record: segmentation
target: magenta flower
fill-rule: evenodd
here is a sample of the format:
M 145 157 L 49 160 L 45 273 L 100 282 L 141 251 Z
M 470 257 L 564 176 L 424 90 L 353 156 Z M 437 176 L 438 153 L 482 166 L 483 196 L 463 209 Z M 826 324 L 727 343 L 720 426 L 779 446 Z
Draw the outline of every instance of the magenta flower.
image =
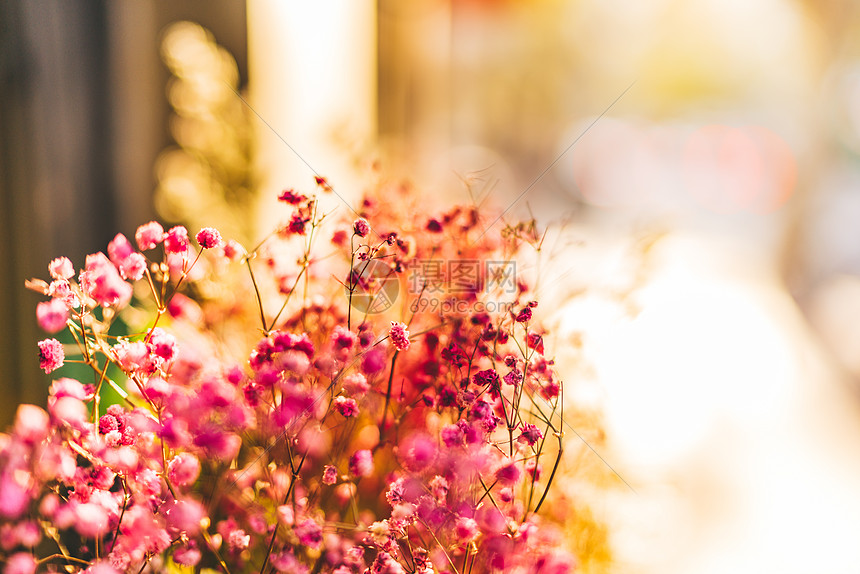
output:
M 396 349 L 400 351 L 405 351 L 410 347 L 411 343 L 409 339 L 409 332 L 405 323 L 392 321 L 389 333 L 389 337 Z
M 519 479 L 521 475 L 521 471 L 520 470 L 515 462 L 511 462 L 504 465 L 496 471 L 495 476 L 500 484 L 508 486 L 515 484 Z
M 350 458 L 349 463 L 349 470 L 351 475 L 355 477 L 365 477 L 369 476 L 373 473 L 374 467 L 372 454 L 371 450 L 364 449 L 356 451 Z
M 368 235 L 370 231 L 370 226 L 368 222 L 363 218 L 359 218 L 354 222 L 353 227 L 353 231 L 355 235 L 362 238 Z
M 201 467 L 200 463 L 197 457 L 191 453 L 181 453 L 172 459 L 168 465 L 168 476 L 173 483 L 180 486 L 192 485 L 199 475 Z
M 318 549 L 322 541 L 322 529 L 318 523 L 311 519 L 307 519 L 297 524 L 294 528 L 294 532 L 298 538 L 299 542 L 302 546 L 306 546 L 313 549 Z
M 529 444 L 527 445 L 532 446 L 544 436 L 536 425 L 528 423 L 524 423 L 522 427 L 522 431 L 518 439 L 519 442 Z
M 91 297 L 102 307 L 116 306 L 121 307 L 125 306 L 131 298 L 132 292 L 132 287 L 122 279 L 118 270 L 104 254 L 100 252 L 95 254 L 88 255 L 86 259 L 85 270 L 80 273 L 80 284 L 85 293 Z
M 293 205 L 297 205 L 301 203 L 307 199 L 307 197 L 301 194 L 296 192 L 292 189 L 286 189 L 278 196 L 278 200 Z
M 322 478 L 322 482 L 327 485 L 332 485 L 336 483 L 337 479 L 337 470 L 335 466 L 331 465 L 326 465 L 324 469 Z
M 146 261 L 142 254 L 136 252 L 131 244 L 123 234 L 118 234 L 108 246 L 108 254 L 111 261 L 117 268 L 124 279 L 136 280 L 141 278 L 146 269 Z
M 45 332 L 55 333 L 64 329 L 70 316 L 68 305 L 61 299 L 55 298 L 48 301 L 38 303 L 36 311 L 38 324 Z
M 164 240 L 165 249 L 168 253 L 179 254 L 184 254 L 188 248 L 188 230 L 183 226 L 175 226 L 166 233 Z
M 206 249 L 210 249 L 216 247 L 221 244 L 222 238 L 219 231 L 210 227 L 204 227 L 196 234 L 196 239 L 201 248 Z
M 344 417 L 348 418 L 357 416 L 359 412 L 358 405 L 354 399 L 339 396 L 334 399 L 334 405 L 337 411 Z
M 65 357 L 63 346 L 58 340 L 51 338 L 43 340 L 38 343 L 39 351 L 40 368 L 44 370 L 46 374 L 50 373 L 63 365 Z
M 26 552 L 17 552 L 9 557 L 3 570 L 4 574 L 34 574 L 36 571 L 37 565 L 36 561 L 30 553 Z
M 155 247 L 163 241 L 165 234 L 163 228 L 158 222 L 151 221 L 138 227 L 135 234 L 136 243 L 141 251 L 149 250 Z
M 67 280 L 74 276 L 75 271 L 72 263 L 67 257 L 60 257 L 53 260 L 49 263 L 49 271 L 52 277 L 56 280 Z

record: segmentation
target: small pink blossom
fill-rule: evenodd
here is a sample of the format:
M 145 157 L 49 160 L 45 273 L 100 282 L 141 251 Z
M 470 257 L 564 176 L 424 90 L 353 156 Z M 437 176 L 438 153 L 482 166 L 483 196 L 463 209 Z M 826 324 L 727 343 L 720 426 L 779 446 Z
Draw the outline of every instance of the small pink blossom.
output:
M 362 359 L 361 368 L 365 374 L 370 375 L 380 372 L 385 368 L 386 360 L 384 351 L 379 348 L 373 348 L 365 353 Z
M 148 346 L 155 355 L 168 362 L 172 361 L 176 357 L 177 349 L 177 345 L 175 337 L 158 327 L 150 330 L 147 336 Z
M 292 189 L 284 189 L 280 195 L 278 196 L 278 200 L 293 205 L 297 205 L 308 199 L 305 195 L 296 192 Z
M 518 437 L 518 441 L 532 446 L 544 436 L 536 425 L 528 423 L 523 423 L 521 435 Z
M 294 526 L 294 532 L 298 538 L 301 545 L 314 549 L 318 549 L 322 541 L 322 528 L 314 519 L 306 519 Z
M 17 552 L 9 557 L 3 571 L 4 574 L 33 574 L 36 572 L 37 564 L 33 556 L 27 552 Z
M 186 545 L 179 546 L 173 553 L 173 560 L 178 564 L 185 566 L 196 566 L 200 561 L 202 557 L 200 550 L 197 547 L 195 542 L 192 540 Z
M 455 523 L 455 534 L 459 542 L 463 544 L 473 541 L 479 533 L 478 523 L 474 519 L 466 517 L 459 517 Z
M 197 243 L 204 249 L 210 249 L 216 247 L 221 244 L 222 240 L 220 232 L 217 229 L 209 227 L 205 227 L 198 232 L 196 236 Z
M 141 278 L 146 268 L 146 260 L 141 254 L 136 252 L 134 248 L 127 238 L 122 234 L 117 234 L 108 246 L 108 254 L 111 261 L 118 269 L 122 278 L 136 280 Z
M 362 238 L 368 235 L 370 231 L 370 226 L 368 222 L 363 218 L 359 218 L 354 222 L 353 227 L 353 231 L 355 235 Z
M 331 465 L 326 465 L 323 472 L 322 479 L 323 484 L 330 485 L 334 485 L 337 481 L 337 470 L 335 466 Z
M 60 257 L 51 261 L 48 268 L 51 275 L 55 280 L 67 280 L 74 276 L 75 272 L 72 262 L 66 257 Z
M 49 285 L 47 294 L 55 299 L 62 300 L 68 308 L 77 308 L 79 305 L 79 300 L 77 296 L 72 290 L 69 281 L 65 279 L 59 279 L 54 281 Z
M 41 328 L 47 332 L 51 333 L 55 333 L 64 329 L 70 316 L 68 305 L 61 299 L 55 298 L 48 301 L 38 303 L 36 310 L 37 320 Z
M 164 240 L 165 249 L 168 253 L 179 254 L 183 254 L 187 251 L 189 244 L 187 229 L 183 226 L 175 226 L 166 233 Z
M 74 525 L 79 534 L 88 538 L 95 538 L 100 536 L 105 533 L 108 527 L 108 517 L 106 511 L 100 505 L 93 503 L 85 503 L 76 506 L 74 510 L 76 520 Z
M 511 462 L 506 464 L 498 469 L 495 474 L 497 480 L 501 485 L 509 486 L 516 483 L 519 479 L 521 475 L 521 471 L 520 470 L 515 462 Z
M 531 306 L 527 306 L 522 309 L 515 317 L 516 322 L 522 323 L 526 323 L 532 319 L 532 313 Z
M 244 251 L 240 244 L 236 240 L 231 239 L 226 242 L 223 246 L 223 253 L 224 257 L 231 261 L 236 260 Z
M 343 387 L 345 391 L 351 395 L 358 397 L 362 396 L 369 390 L 370 386 L 365 376 L 360 373 L 355 373 L 346 377 L 343 382 Z
M 16 480 L 11 471 L 0 473 L 0 517 L 14 519 L 21 515 L 27 508 L 30 502 L 30 496 L 26 489 Z
M 146 344 L 141 341 L 134 342 L 124 341 L 116 345 L 112 348 L 118 364 L 122 370 L 129 373 L 138 372 L 150 372 L 154 369 L 154 365 L 150 355 L 150 351 Z
M 201 467 L 200 463 L 197 457 L 190 453 L 180 453 L 169 462 L 168 467 L 168 476 L 173 483 L 180 486 L 192 485 L 199 475 Z
M 14 426 L 14 431 L 18 438 L 28 443 L 33 444 L 43 441 L 48 435 L 50 422 L 48 413 L 39 407 L 28 404 L 23 404 L 18 406 Z
M 237 529 L 230 532 L 227 539 L 228 546 L 232 552 L 240 552 L 249 547 L 251 537 L 242 529 Z
M 335 409 L 343 416 L 348 418 L 358 416 L 359 410 L 356 401 L 353 399 L 339 396 L 335 398 L 334 403 Z
M 349 472 L 355 477 L 364 477 L 369 476 L 373 473 L 374 467 L 373 462 L 372 451 L 365 449 L 356 451 L 350 458 L 349 463 Z
M 389 337 L 397 350 L 404 351 L 410 347 L 411 343 L 409 340 L 409 332 L 405 323 L 392 321 L 389 333 Z
M 162 226 L 157 221 L 151 221 L 147 223 L 139 226 L 135 234 L 135 238 L 139 249 L 143 251 L 151 249 L 155 247 L 163 241 L 165 234 Z
M 89 254 L 86 259 L 85 270 L 80 273 L 80 284 L 85 293 L 91 297 L 100 305 L 104 307 L 114 306 L 123 307 L 128 303 L 132 295 L 132 286 L 123 280 L 117 269 L 103 253 Z
M 63 346 L 59 341 L 53 338 L 49 338 L 38 342 L 40 366 L 47 374 L 61 367 L 64 363 L 65 356 Z
M 56 419 L 68 425 L 73 428 L 82 429 L 88 418 L 88 414 L 86 406 L 82 401 L 76 398 L 66 396 L 64 397 L 51 397 L 49 401 L 49 413 Z
M 168 527 L 177 533 L 185 533 L 190 537 L 195 536 L 200 530 L 200 522 L 206 515 L 206 509 L 196 500 L 188 499 L 186 500 L 174 500 L 164 505 L 164 509 L 162 513 L 166 520 Z

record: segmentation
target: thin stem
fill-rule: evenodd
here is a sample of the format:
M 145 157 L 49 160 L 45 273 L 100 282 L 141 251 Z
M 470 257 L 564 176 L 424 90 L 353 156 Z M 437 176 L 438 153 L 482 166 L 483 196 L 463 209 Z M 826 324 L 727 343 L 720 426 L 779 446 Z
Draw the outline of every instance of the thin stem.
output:
M 244 260 L 249 272 L 257 301 L 263 332 L 268 334 L 268 329 L 266 322 L 261 295 L 250 263 L 250 259 L 247 255 Z
M 392 358 L 389 376 L 382 417 L 380 424 L 380 445 L 383 441 L 383 438 L 386 430 L 385 425 L 388 410 L 390 402 L 396 360 L 399 354 L 399 350 L 396 350 Z

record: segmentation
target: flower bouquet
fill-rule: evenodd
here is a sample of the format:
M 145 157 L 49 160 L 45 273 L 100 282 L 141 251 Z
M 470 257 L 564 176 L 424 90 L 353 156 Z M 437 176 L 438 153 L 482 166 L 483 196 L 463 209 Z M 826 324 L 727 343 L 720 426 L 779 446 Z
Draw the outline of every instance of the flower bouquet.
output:
M 50 281 L 30 280 L 27 285 L 48 297 L 37 308 L 38 322 L 54 336 L 39 342 L 39 364 L 54 376 L 46 409 L 21 404 L 10 432 L 0 435 L 0 552 L 6 573 L 59 572 L 269 572 L 358 574 L 518 572 L 560 574 L 576 567 L 558 525 L 545 513 L 562 454 L 562 387 L 546 351 L 526 281 L 510 271 L 521 246 L 539 239 L 528 226 L 510 226 L 494 237 L 476 206 L 458 207 L 433 213 L 399 187 L 394 200 L 364 199 L 354 218 L 338 220 L 322 210 L 318 196 L 287 190 L 280 195 L 286 222 L 250 250 L 206 227 L 191 239 L 185 226 L 165 230 L 157 221 L 141 225 L 132 241 L 118 234 L 104 253 L 89 254 L 79 273 L 65 256 L 49 263 Z M 331 186 L 317 177 L 318 194 L 332 194 Z

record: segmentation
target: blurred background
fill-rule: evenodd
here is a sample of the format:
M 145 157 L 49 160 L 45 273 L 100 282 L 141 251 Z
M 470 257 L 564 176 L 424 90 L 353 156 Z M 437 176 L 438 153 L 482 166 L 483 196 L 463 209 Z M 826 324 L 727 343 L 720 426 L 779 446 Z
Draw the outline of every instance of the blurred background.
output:
M 285 187 L 311 190 L 314 172 L 326 176 L 345 203 L 356 202 L 372 169 L 408 178 L 433 195 L 468 201 L 463 183 L 513 218 L 533 216 L 552 228 L 550 256 L 539 268 L 541 308 L 572 397 L 603 410 L 607 440 L 599 452 L 620 480 L 588 501 L 608 524 L 616 572 L 857 572 L 860 563 L 860 6 L 852 0 L 355 0 L 295 2 L 221 0 L 53 1 L 0 0 L 0 424 L 8 425 L 19 402 L 43 403 L 48 379 L 37 368 L 36 294 L 24 291 L 24 279 L 47 276 L 47 261 L 64 254 L 76 262 L 149 219 L 215 226 L 231 236 L 251 241 L 267 227 L 276 192 Z

